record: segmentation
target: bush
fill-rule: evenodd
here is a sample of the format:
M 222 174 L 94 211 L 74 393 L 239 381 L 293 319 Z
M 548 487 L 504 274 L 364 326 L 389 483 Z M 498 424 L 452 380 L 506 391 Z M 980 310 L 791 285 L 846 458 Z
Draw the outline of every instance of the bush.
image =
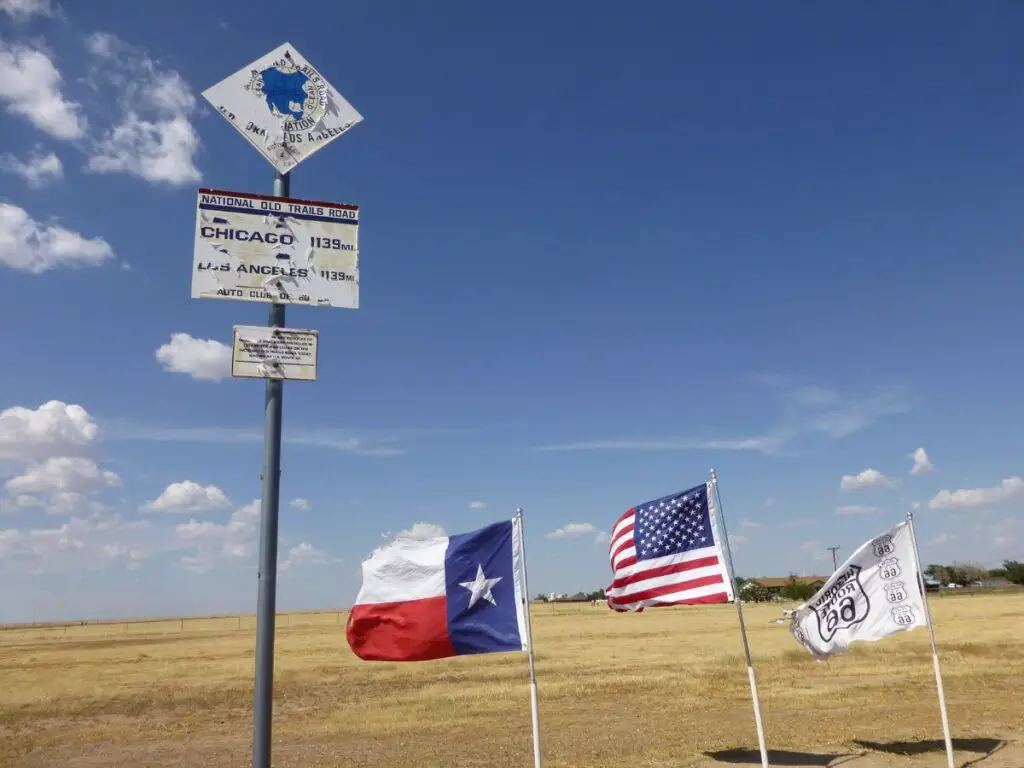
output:
M 1006 577 L 1011 583 L 1019 585 L 1024 585 L 1024 563 L 1012 560 L 1008 560 L 1003 562 L 1003 567 Z
M 800 583 L 796 579 L 795 575 L 791 575 L 789 583 L 782 588 L 782 594 L 786 599 L 799 602 L 803 602 L 813 596 L 817 590 L 813 585 Z
M 740 599 L 745 602 L 758 603 L 771 602 L 773 597 L 769 590 L 754 582 L 746 582 L 739 592 Z

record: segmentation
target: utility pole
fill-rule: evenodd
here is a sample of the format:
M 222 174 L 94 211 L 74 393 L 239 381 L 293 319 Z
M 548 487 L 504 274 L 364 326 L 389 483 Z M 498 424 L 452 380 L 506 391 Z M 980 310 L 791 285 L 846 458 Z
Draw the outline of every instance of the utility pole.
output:
M 837 546 L 826 547 L 826 549 L 832 553 L 833 569 L 834 573 L 837 569 L 837 551 L 841 548 Z

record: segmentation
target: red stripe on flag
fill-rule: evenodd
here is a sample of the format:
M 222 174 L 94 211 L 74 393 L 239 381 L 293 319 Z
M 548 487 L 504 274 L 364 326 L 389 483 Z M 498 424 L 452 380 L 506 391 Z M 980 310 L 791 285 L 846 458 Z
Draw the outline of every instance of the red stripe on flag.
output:
M 614 540 L 622 542 L 611 552 L 610 557 L 613 561 L 618 554 L 634 545 L 634 540 L 632 535 L 633 525 L 631 524 L 622 532 L 624 533 Z
M 399 602 L 355 605 L 350 612 L 346 626 L 346 638 L 355 655 L 364 660 L 391 661 L 421 661 L 455 656 L 455 652 L 449 637 L 447 625 L 447 601 L 445 596 Z
M 632 555 L 618 562 L 616 566 L 616 570 L 631 566 L 636 564 L 637 560 L 636 556 Z
M 616 526 L 617 526 L 628 517 L 635 514 L 635 508 L 630 508 L 620 516 L 613 525 L 612 528 L 614 530 Z
M 728 596 L 725 592 L 721 592 L 701 597 L 688 598 L 677 601 L 657 603 L 649 607 L 660 607 L 686 605 L 697 605 L 720 604 L 729 603 Z M 632 601 L 628 602 L 616 602 L 609 601 L 609 607 L 613 610 L 620 613 L 637 612 L 642 612 L 644 607 L 631 609 Z
M 714 584 L 725 584 L 721 574 L 716 574 L 686 581 L 682 581 L 637 592 L 614 599 L 618 603 L 626 605 L 630 603 L 651 599 L 674 593 L 693 589 Z M 694 601 L 693 599 L 684 599 L 672 604 L 687 604 Z
M 685 572 L 689 570 L 717 565 L 720 559 L 715 555 L 689 561 L 671 564 L 640 571 L 614 580 L 609 588 L 620 588 L 633 583 L 663 576 Z M 619 569 L 635 564 L 636 560 L 634 556 L 624 560 L 618 564 Z

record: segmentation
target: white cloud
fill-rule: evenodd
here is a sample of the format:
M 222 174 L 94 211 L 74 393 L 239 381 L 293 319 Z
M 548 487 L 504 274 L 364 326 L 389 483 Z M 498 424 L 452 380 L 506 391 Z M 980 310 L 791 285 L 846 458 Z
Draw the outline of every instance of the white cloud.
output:
M 204 574 L 210 571 L 215 566 L 215 561 L 213 557 L 202 555 L 188 555 L 181 558 L 180 564 L 183 569 L 192 573 L 199 574 Z
M 824 545 L 817 541 L 805 541 L 799 546 L 804 555 L 808 557 L 813 561 L 819 562 L 826 561 L 828 558 L 825 553 Z
M 929 502 L 929 508 L 934 509 L 959 508 L 973 508 L 985 505 L 999 503 L 1024 493 L 1024 479 L 1018 476 L 1002 479 L 999 485 L 987 488 L 962 489 L 953 491 L 943 490 L 936 494 Z
M 847 491 L 873 487 L 891 487 L 894 482 L 877 470 L 870 468 L 864 470 L 856 475 L 843 475 L 840 485 L 841 489 Z
M 478 510 L 483 509 L 487 507 L 487 502 L 480 500 L 476 500 L 469 503 L 469 508 Z
M 280 570 L 287 570 L 293 567 L 299 567 L 309 565 L 321 565 L 327 562 L 327 554 L 308 543 L 303 542 L 291 548 L 285 560 L 280 563 Z
M 26 509 L 46 507 L 46 503 L 42 500 L 33 496 L 25 495 L 19 495 L 12 498 L 0 497 L 0 514 L 17 514 Z
M 447 536 L 445 529 L 441 526 L 436 524 L 424 522 L 418 522 L 413 524 L 410 528 L 400 531 L 396 534 L 392 535 L 390 531 L 381 534 L 381 538 L 386 540 L 385 544 L 375 550 L 375 554 L 399 539 L 406 538 L 404 539 L 424 540 Z
M 117 474 L 109 470 L 102 470 L 90 459 L 79 457 L 55 457 L 31 466 L 21 475 L 6 481 L 5 488 L 13 494 L 47 494 L 63 492 L 79 494 L 121 485 L 121 480 Z
M 915 461 L 909 474 L 914 475 L 932 472 L 934 468 L 924 448 L 920 447 L 909 456 Z
M 739 524 L 740 530 L 755 529 L 762 527 L 761 523 L 748 519 L 741 519 Z
M 169 342 L 162 345 L 156 351 L 155 356 L 168 372 L 185 373 L 198 380 L 218 381 L 231 376 L 231 347 L 215 340 L 194 338 L 186 333 L 173 333 Z
M 40 528 L 23 531 L 0 532 L 0 560 L 27 573 L 60 572 L 80 573 L 84 570 L 105 568 L 115 564 L 130 570 L 137 569 L 146 556 L 145 545 L 148 526 L 145 521 L 127 521 L 120 516 L 101 512 L 94 512 L 84 517 L 73 517 L 55 528 Z
M 411 433 L 385 433 L 373 430 L 362 432 L 320 428 L 314 429 L 292 428 L 285 426 L 282 437 L 283 443 L 307 447 L 331 449 L 365 457 L 388 458 L 407 454 L 408 450 L 394 444 L 410 439 Z M 264 439 L 262 428 L 152 426 L 111 421 L 105 423 L 105 428 L 112 440 L 133 440 L 142 441 L 228 444 L 245 443 L 262 443 Z
M 91 459 L 85 456 L 99 439 L 99 429 L 84 408 L 59 401 L 51 401 L 35 409 L 16 407 L 0 412 L 0 460 L 22 468 L 6 480 L 3 487 L 13 498 L 0 499 L 6 513 L 11 513 L 26 509 L 42 508 L 49 514 L 97 514 L 108 510 L 107 506 L 93 497 L 107 488 L 121 487 L 121 479 L 115 472 L 101 468 Z
M 896 388 L 865 396 L 854 396 L 824 387 L 814 386 L 797 386 L 785 390 L 784 398 L 792 412 L 789 428 L 821 433 L 831 438 L 842 438 L 871 426 L 883 417 L 903 413 L 911 409 L 911 401 L 902 389 Z
M 108 507 L 101 502 L 91 498 L 91 494 L 69 491 L 62 491 L 51 494 L 44 503 L 45 511 L 52 515 L 64 515 L 109 512 Z
M 201 181 L 201 175 L 194 163 L 194 155 L 198 148 L 198 136 L 187 117 L 179 115 L 167 120 L 149 121 L 142 119 L 132 111 L 98 143 L 95 153 L 89 159 L 87 170 L 98 173 L 126 173 L 138 176 L 150 182 L 181 185 Z
M 599 530 L 597 526 L 589 522 L 569 522 L 545 535 L 545 539 L 580 539 L 586 536 L 600 537 L 603 531 Z
M 24 545 L 24 536 L 18 529 L 0 529 L 0 560 L 3 560 L 14 554 L 19 553 Z
M 95 57 L 112 60 L 117 56 L 117 51 L 122 42 L 113 34 L 101 32 L 95 32 L 86 39 L 85 44 L 87 51 Z
M 0 40 L 0 101 L 7 102 L 7 111 L 25 118 L 38 128 L 58 139 L 69 140 L 82 138 L 85 134 L 87 123 L 81 112 L 81 104 L 65 99 L 61 91 L 61 75 L 47 54 L 21 45 L 9 45 Z
M 49 17 L 54 16 L 56 12 L 51 0 L 0 0 L 0 10 L 6 13 L 16 20 L 20 21 L 34 15 L 38 15 Z
M 729 534 L 729 540 L 730 548 L 735 551 L 741 549 L 749 540 L 747 536 L 740 534 Z
M 181 560 L 182 568 L 195 573 L 206 573 L 223 561 L 244 561 L 252 558 L 256 551 L 255 543 L 261 510 L 261 501 L 257 499 L 237 509 L 225 524 L 190 519 L 188 523 L 179 524 L 175 529 L 176 537 L 182 542 L 196 548 L 196 554 L 184 556 Z
M 442 537 L 447 535 L 445 530 L 442 526 L 425 522 L 417 522 L 409 528 L 399 532 L 394 538 L 405 538 L 421 540 L 438 537 Z
M 1018 544 L 1019 536 L 1022 525 L 1020 518 L 1012 518 L 1008 517 L 996 522 L 990 529 L 992 548 L 998 551 L 1005 552 L 1018 549 Z
M 194 519 L 176 526 L 175 532 L 180 538 L 188 540 L 214 540 L 220 542 L 229 540 L 243 542 L 253 537 L 257 529 L 261 511 L 261 503 L 260 499 L 255 499 L 233 512 L 228 522 L 223 524 L 206 521 L 201 522 Z
M 84 519 L 74 518 L 69 522 L 65 523 L 56 528 L 29 530 L 28 537 L 32 553 L 42 557 L 68 551 L 80 551 L 86 548 L 85 537 L 92 528 Z
M 127 571 L 133 571 L 138 570 L 141 566 L 142 561 L 146 558 L 146 553 L 139 549 L 132 549 L 120 544 L 108 544 L 103 546 L 102 552 L 102 556 L 110 562 L 121 562 Z
M 0 156 L 0 171 L 16 175 L 23 179 L 31 189 L 40 189 L 46 186 L 52 181 L 63 178 L 63 166 L 57 155 L 53 152 L 43 155 L 37 151 L 24 161 L 9 153 Z
M 835 514 L 843 516 L 848 515 L 856 515 L 873 514 L 879 511 L 877 507 L 871 506 L 849 505 L 845 506 L 836 507 Z
M 91 55 L 102 62 L 96 71 L 116 88 L 120 95 L 121 119 L 96 143 L 86 169 L 98 173 L 128 173 L 154 183 L 180 185 L 198 182 L 202 177 L 194 162 L 200 139 L 190 119 L 196 111 L 196 100 L 188 85 L 177 71 L 161 69 L 148 55 L 110 34 L 97 32 L 88 39 L 87 48 Z
M 83 406 L 52 400 L 35 409 L 15 407 L 0 411 L 0 459 L 14 459 L 28 461 L 55 456 L 66 456 L 80 453 L 94 443 L 99 437 L 99 428 Z
M 312 509 L 311 503 L 307 500 L 303 498 L 295 498 L 290 502 L 290 506 L 295 509 L 299 511 L 308 511 Z
M 159 511 L 180 513 L 218 510 L 230 506 L 230 502 L 222 490 L 213 485 L 204 486 L 189 480 L 170 484 L 157 499 L 146 503 L 144 508 L 151 511 Z
M 542 451 L 573 451 L 596 450 L 645 451 L 736 450 L 776 454 L 798 438 L 821 434 L 834 439 L 845 437 L 868 427 L 884 417 L 905 412 L 910 409 L 911 403 L 902 390 L 896 389 L 867 396 L 855 396 L 816 386 L 795 387 L 782 377 L 762 376 L 759 382 L 780 391 L 782 414 L 775 426 L 764 433 L 734 438 L 700 439 L 672 437 L 651 439 L 641 438 L 587 440 L 537 447 Z
M 745 438 L 700 440 L 670 438 L 664 439 L 627 439 L 593 440 L 541 446 L 535 449 L 541 451 L 579 451 L 602 450 L 645 451 L 733 450 L 750 450 L 767 453 L 771 453 L 779 447 L 781 441 L 771 435 Z
M 47 225 L 32 218 L 24 209 L 12 204 L 0 202 L 0 262 L 14 269 L 32 274 L 39 274 L 60 266 L 97 266 L 114 257 L 113 249 L 103 238 L 87 238 L 78 233 L 55 224 Z
M 105 100 L 101 109 L 120 113 L 109 127 L 92 140 L 86 170 L 97 173 L 124 173 L 137 176 L 151 182 L 180 185 L 198 182 L 202 178 L 194 160 L 199 147 L 199 136 L 191 120 L 197 112 L 197 102 L 189 86 L 177 71 L 162 68 L 144 52 L 108 34 L 98 33 L 87 40 L 87 50 L 99 64 L 90 71 L 87 80 L 99 94 L 117 93 L 116 107 Z M 88 130 L 81 104 L 66 99 L 61 92 L 62 77 L 51 59 L 44 51 L 0 42 L 0 101 L 6 102 L 8 111 L 26 118 L 42 130 L 59 139 L 72 140 L 86 138 Z M 30 0 L 3 0 L 19 6 Z

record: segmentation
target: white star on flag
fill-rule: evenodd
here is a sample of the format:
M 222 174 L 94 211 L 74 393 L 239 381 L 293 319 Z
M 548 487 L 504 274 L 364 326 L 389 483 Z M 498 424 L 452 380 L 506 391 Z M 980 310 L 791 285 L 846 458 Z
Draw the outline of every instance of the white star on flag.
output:
M 478 564 L 478 569 L 477 574 L 474 580 L 467 582 L 460 582 L 460 586 L 470 591 L 471 595 L 468 608 L 472 608 L 478 600 L 482 598 L 497 607 L 497 603 L 491 591 L 492 587 L 501 581 L 502 577 L 486 578 L 481 565 Z

